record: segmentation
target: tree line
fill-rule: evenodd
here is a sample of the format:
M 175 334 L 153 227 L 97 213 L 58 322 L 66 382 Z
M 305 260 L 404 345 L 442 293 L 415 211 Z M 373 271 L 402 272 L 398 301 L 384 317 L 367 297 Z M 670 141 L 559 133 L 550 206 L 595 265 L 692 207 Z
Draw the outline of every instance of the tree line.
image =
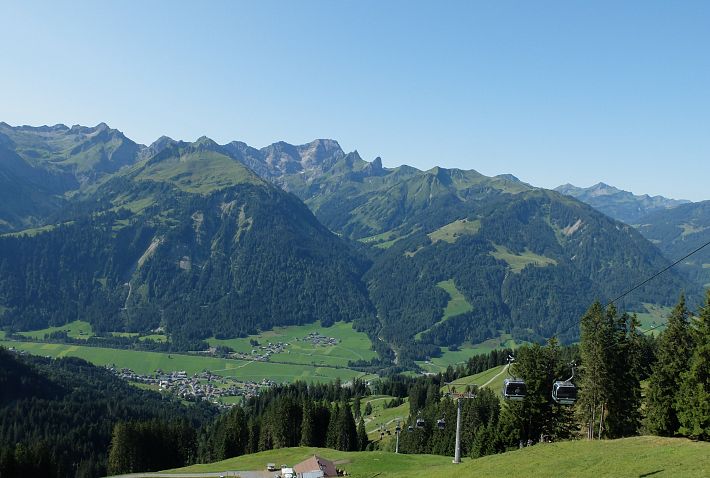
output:
M 378 440 L 368 440 L 364 421 L 372 412 L 372 404 L 361 405 L 369 394 L 391 395 L 389 406 L 398 406 L 408 400 L 410 413 L 400 418 L 400 453 L 431 453 L 449 455 L 453 453 L 457 402 L 446 394 L 445 384 L 504 363 L 510 351 L 505 350 L 474 357 L 466 363 L 437 375 L 416 377 L 396 375 L 371 382 L 312 384 L 298 383 L 273 387 L 220 415 L 208 404 L 185 406 L 152 392 L 137 390 L 103 370 L 78 359 L 52 360 L 0 352 L 0 476 L 96 477 L 102 474 L 159 470 L 200 462 L 208 462 L 265 450 L 294 446 L 327 447 L 340 450 L 392 450 L 395 441 L 386 433 Z M 710 439 L 710 292 L 696 317 L 691 314 L 683 296 L 668 317 L 666 329 L 655 338 L 642 332 L 636 316 L 594 303 L 580 319 L 581 339 L 577 346 L 562 346 L 555 338 L 516 349 L 512 374 L 525 380 L 528 387 L 523 402 L 501 401 L 493 390 L 472 388 L 474 398 L 462 401 L 462 453 L 474 457 L 504 451 L 545 438 L 557 440 L 582 437 L 601 439 L 650 434 Z M 573 376 L 580 395 L 574 406 L 559 405 L 551 397 L 553 382 Z

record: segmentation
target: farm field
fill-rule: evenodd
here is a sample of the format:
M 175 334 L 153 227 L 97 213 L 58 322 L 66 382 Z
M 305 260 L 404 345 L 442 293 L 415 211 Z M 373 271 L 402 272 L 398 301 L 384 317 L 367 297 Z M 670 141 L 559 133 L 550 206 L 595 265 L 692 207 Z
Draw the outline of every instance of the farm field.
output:
M 318 323 L 298 326 L 277 327 L 272 330 L 243 338 L 221 340 L 213 338 L 207 340 L 211 346 L 224 345 L 243 353 L 250 353 L 255 347 L 249 342 L 254 339 L 261 345 L 265 345 L 269 342 L 274 343 L 281 342 L 289 344 L 285 351 L 271 355 L 272 361 L 294 364 L 337 366 L 346 367 L 349 361 L 366 360 L 376 357 L 376 353 L 371 348 L 371 343 L 366 334 L 355 331 L 350 323 L 338 322 L 330 327 L 324 327 Z M 321 345 L 303 339 L 309 334 L 314 332 L 322 336 L 335 338 L 339 342 L 335 345 Z
M 512 474 L 516 476 L 539 477 L 564 476 L 586 478 L 609 477 L 641 477 L 646 476 L 676 478 L 710 476 L 710 443 L 674 438 L 648 437 L 644 436 L 614 440 L 590 441 L 572 441 L 538 445 L 497 455 L 492 455 L 476 459 L 464 458 L 462 464 L 456 465 L 451 463 L 451 457 L 428 455 L 409 455 L 384 452 L 344 452 L 327 449 L 303 448 L 287 448 L 247 455 L 211 464 L 196 465 L 164 472 L 167 477 L 171 473 L 190 473 L 221 472 L 225 473 L 229 470 L 262 470 L 268 462 L 293 465 L 315 454 L 334 461 L 351 476 L 358 478 L 378 476 L 389 477 L 434 476 L 438 478 L 492 478 Z
M 8 348 L 13 347 L 36 355 L 56 357 L 73 356 L 82 358 L 97 365 L 114 365 L 118 368 L 129 368 L 140 374 L 152 374 L 158 368 L 166 371 L 185 370 L 189 375 L 206 370 L 225 376 L 231 376 L 243 381 L 260 381 L 265 378 L 280 382 L 292 382 L 298 380 L 317 382 L 325 382 L 340 378 L 343 382 L 365 374 L 345 368 L 318 367 L 303 365 L 221 359 L 219 358 L 145 351 L 114 349 L 67 344 L 25 342 L 2 340 L 0 345 Z
M 654 304 L 644 303 L 644 306 L 648 312 L 642 313 L 638 313 L 636 314 L 641 324 L 640 328 L 645 331 L 651 329 L 650 334 L 656 335 L 665 329 L 665 323 L 667 322 L 667 318 L 670 314 L 673 308 L 660 306 Z

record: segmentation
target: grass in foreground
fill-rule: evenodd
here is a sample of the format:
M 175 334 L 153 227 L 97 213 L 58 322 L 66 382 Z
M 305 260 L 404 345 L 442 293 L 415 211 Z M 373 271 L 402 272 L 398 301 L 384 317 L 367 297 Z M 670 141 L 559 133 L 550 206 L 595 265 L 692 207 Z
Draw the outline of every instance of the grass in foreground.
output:
M 427 476 L 441 478 L 489 478 L 505 476 L 526 477 L 636 477 L 673 478 L 710 476 L 710 443 L 694 442 L 684 439 L 652 437 L 636 437 L 619 440 L 590 441 L 575 441 L 536 445 L 532 447 L 477 459 L 465 458 L 461 465 L 451 464 L 451 457 L 427 455 L 409 455 L 384 452 L 341 452 L 327 449 L 293 448 L 269 451 L 235 458 L 211 464 L 193 466 L 171 471 L 175 473 L 185 473 L 224 472 L 230 470 L 263 470 L 268 462 L 293 465 L 315 454 L 337 462 L 337 466 L 344 469 L 352 476 L 359 478 L 378 476 L 385 477 L 398 477 Z

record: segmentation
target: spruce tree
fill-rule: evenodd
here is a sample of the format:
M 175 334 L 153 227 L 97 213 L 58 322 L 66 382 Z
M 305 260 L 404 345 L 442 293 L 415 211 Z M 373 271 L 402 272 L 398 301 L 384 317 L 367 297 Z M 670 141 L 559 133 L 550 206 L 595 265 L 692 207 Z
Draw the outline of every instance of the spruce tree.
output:
M 604 418 L 607 413 L 608 402 L 612 383 L 609 354 L 614 342 L 614 330 L 612 317 L 615 311 L 605 312 L 600 302 L 596 301 L 581 319 L 580 329 L 580 351 L 581 361 L 579 385 L 580 391 L 576 409 L 579 419 L 586 431 L 587 438 L 592 439 L 596 436 L 601 437 L 604 429 Z
M 637 434 L 640 423 L 641 390 L 640 383 L 640 358 L 642 342 L 637 329 L 639 324 L 637 319 L 625 313 L 615 318 L 616 310 L 610 307 L 608 313 L 613 321 L 614 331 L 613 342 L 607 345 L 607 353 L 609 378 L 607 394 L 606 421 L 605 435 L 609 438 L 618 438 Z
M 362 417 L 359 418 L 357 429 L 357 433 L 358 449 L 363 452 L 367 447 L 369 441 L 365 427 L 364 421 Z
M 127 423 L 119 422 L 114 426 L 113 430 L 108 459 L 108 473 L 115 475 L 137 471 L 135 464 L 135 458 L 132 453 L 135 447 L 135 437 L 132 429 Z
M 356 419 L 361 417 L 361 399 L 359 395 L 356 395 L 354 399 L 353 400 L 353 414 Z
M 306 398 L 303 402 L 303 415 L 301 427 L 301 433 L 300 446 L 312 447 L 316 445 L 314 437 L 315 431 L 315 414 L 313 405 L 310 399 Z
M 700 310 L 699 319 L 696 323 L 693 332 L 695 347 L 693 354 L 690 360 L 689 370 L 682 374 L 682 383 L 676 406 L 680 425 L 680 434 L 706 441 L 710 441 L 710 289 L 707 293 L 705 306 Z
M 354 451 L 358 449 L 358 437 L 357 430 L 350 406 L 346 403 L 343 403 L 340 408 L 340 414 L 338 422 L 338 437 L 336 447 L 338 450 L 347 451 Z
M 327 448 L 338 449 L 338 442 L 339 424 L 342 411 L 338 403 L 335 403 L 331 411 L 329 416 L 329 420 L 325 444 Z
M 681 295 L 680 300 L 673 310 L 668 320 L 667 327 L 660 335 L 658 341 L 657 361 L 653 368 L 653 372 L 650 379 L 648 392 L 646 426 L 651 433 L 663 436 L 672 436 L 678 432 L 680 425 L 677 412 L 677 403 L 682 380 L 682 375 L 688 368 L 689 361 L 692 351 L 692 340 L 688 321 L 690 315 L 685 303 L 685 297 Z

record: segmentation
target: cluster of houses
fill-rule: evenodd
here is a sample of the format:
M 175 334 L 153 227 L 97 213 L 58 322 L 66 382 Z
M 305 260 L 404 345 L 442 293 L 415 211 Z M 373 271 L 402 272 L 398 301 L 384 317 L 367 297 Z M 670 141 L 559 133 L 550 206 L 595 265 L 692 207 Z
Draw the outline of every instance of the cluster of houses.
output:
M 259 382 L 248 381 L 244 382 L 232 377 L 225 377 L 206 371 L 190 376 L 184 371 L 178 371 L 164 372 L 159 369 L 153 375 L 141 375 L 128 368 L 118 369 L 109 366 L 108 369 L 121 378 L 133 382 L 155 385 L 161 390 L 167 391 L 181 398 L 194 401 L 205 400 L 219 404 L 222 397 L 229 397 L 240 396 L 246 399 L 259 395 L 262 390 L 277 385 L 273 380 L 265 379 Z
M 249 353 L 235 352 L 229 354 L 228 357 L 234 359 L 262 361 L 264 362 L 269 361 L 271 355 L 284 352 L 289 344 L 281 342 L 273 343 L 269 342 L 265 345 L 254 346 L 256 347 Z
M 275 343 L 269 342 L 264 345 L 255 345 L 253 349 L 249 352 L 233 352 L 227 355 L 229 358 L 254 361 L 269 361 L 272 355 L 285 352 L 290 343 L 286 342 L 277 342 Z M 338 344 L 339 340 L 335 338 L 325 336 L 317 332 L 311 332 L 301 339 L 295 338 L 296 341 L 304 342 L 316 346 L 333 346 Z M 207 353 L 214 354 L 216 349 L 212 348 Z
M 338 339 L 332 337 L 328 337 L 321 334 L 317 332 L 311 332 L 304 337 L 301 341 L 307 342 L 319 346 L 333 346 L 339 343 Z

